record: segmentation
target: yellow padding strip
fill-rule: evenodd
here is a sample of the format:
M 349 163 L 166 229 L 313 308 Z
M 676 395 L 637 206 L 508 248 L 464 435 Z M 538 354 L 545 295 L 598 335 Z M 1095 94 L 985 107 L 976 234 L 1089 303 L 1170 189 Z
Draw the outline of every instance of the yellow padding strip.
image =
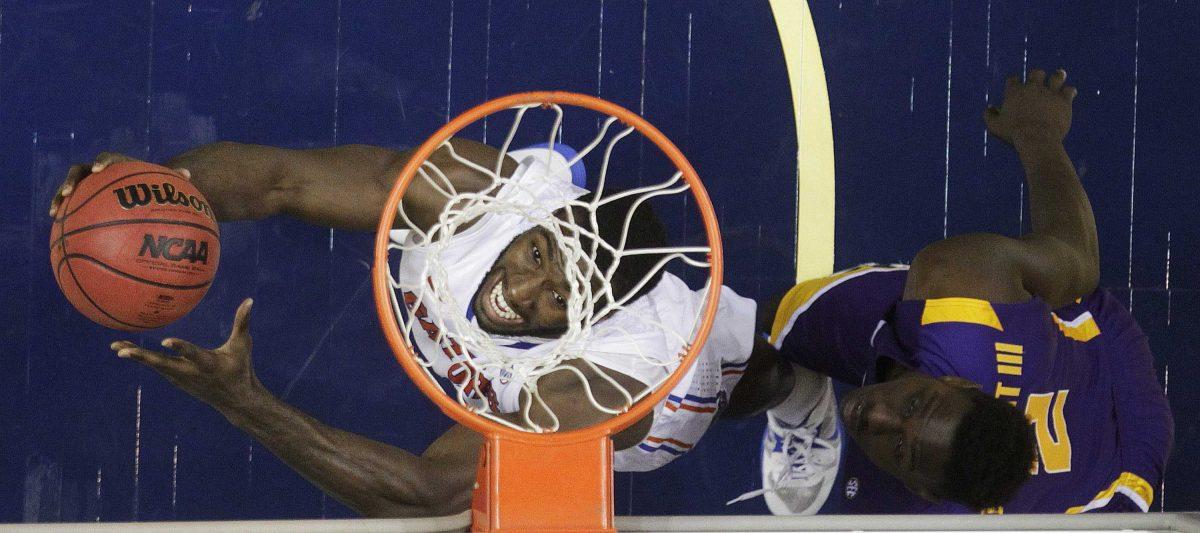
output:
M 1003 332 L 1003 328 L 991 304 L 987 301 L 969 298 L 955 298 L 930 299 L 926 301 L 921 321 L 922 326 L 936 323 L 955 322 L 977 324 L 993 328 Z
M 770 4 L 775 20 L 788 73 L 795 119 L 796 141 L 796 277 L 797 281 L 827 275 L 834 269 L 835 173 L 834 143 L 830 105 L 820 46 L 807 0 L 771 0 Z

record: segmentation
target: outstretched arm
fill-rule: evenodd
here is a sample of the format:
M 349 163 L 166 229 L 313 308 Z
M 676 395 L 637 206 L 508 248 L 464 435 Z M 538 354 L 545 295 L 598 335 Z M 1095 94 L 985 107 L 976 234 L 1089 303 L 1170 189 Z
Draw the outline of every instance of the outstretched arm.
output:
M 155 370 L 173 384 L 218 410 L 232 423 L 260 442 L 304 477 L 343 503 L 365 516 L 378 517 L 388 516 L 407 517 L 450 515 L 465 510 L 469 505 L 482 438 L 463 427 L 456 426 L 445 433 L 419 456 L 393 446 L 326 425 L 280 400 L 265 389 L 254 374 L 250 359 L 252 343 L 249 333 L 250 300 L 245 300 L 238 310 L 230 339 L 218 349 L 206 350 L 179 339 L 165 339 L 162 345 L 177 352 L 175 356 L 140 348 L 129 342 L 115 342 L 112 346 L 119 356 L 135 360 Z
M 451 515 L 465 510 L 469 506 L 482 437 L 466 428 L 456 425 L 440 437 L 420 456 L 390 445 L 326 425 L 259 388 L 257 393 L 244 399 L 257 403 L 252 407 L 222 409 L 222 413 L 236 426 L 258 441 L 304 477 L 338 500 L 366 517 L 414 517 Z
M 998 302 L 1022 301 L 1033 295 L 1040 297 L 1053 307 L 1058 307 L 1094 290 L 1098 283 L 1099 263 L 1095 223 L 1090 204 L 1062 142 L 1070 127 L 1075 88 L 1065 85 L 1066 71 L 1058 70 L 1048 79 L 1043 71 L 1033 70 L 1025 83 L 1009 77 L 1002 107 L 986 109 L 984 119 L 989 132 L 1015 148 L 1026 173 L 1033 231 L 1017 239 L 991 234 L 973 234 L 953 237 L 928 245 L 914 259 L 905 291 L 906 300 L 948 297 L 972 297 Z
M 351 230 L 368 231 L 374 230 L 393 182 L 411 155 L 411 151 L 397 151 L 366 145 L 351 145 L 309 150 L 296 150 L 229 142 L 219 142 L 201 146 L 170 159 L 164 164 L 174 168 L 184 169 L 209 202 L 220 221 L 258 219 L 281 214 L 288 214 L 317 225 Z M 429 182 L 418 175 L 411 183 L 403 204 L 406 212 L 417 225 L 426 228 L 435 221 L 449 199 Z M 459 162 L 444 148 L 435 151 L 428 161 L 438 166 L 458 192 L 482 190 L 492 182 L 487 175 Z M 110 164 L 132 159 L 117 153 L 101 153 L 93 164 L 73 166 L 52 202 L 50 214 L 54 215 L 64 198 L 70 195 L 78 181 Z M 493 169 L 500 155 L 493 147 L 462 139 L 452 139 L 451 143 L 456 153 L 464 159 L 488 169 Z M 516 162 L 506 156 L 501 171 L 503 176 L 516 169 Z
M 221 412 L 233 424 L 257 440 L 305 478 L 357 512 L 370 517 L 401 517 L 442 516 L 460 512 L 469 507 L 483 438 L 463 426 L 454 426 L 419 455 L 324 424 L 272 395 L 256 377 L 251 362 L 252 341 L 249 332 L 250 299 L 238 308 L 231 336 L 224 345 L 209 351 L 177 338 L 164 339 L 163 346 L 174 351 L 176 356 L 145 349 L 127 341 L 114 342 L 110 347 L 122 358 L 132 359 L 151 368 L 179 388 Z M 589 426 L 614 415 L 593 408 L 576 374 L 566 370 L 549 373 L 538 381 L 539 394 L 565 431 Z M 566 363 L 579 370 L 590 383 L 594 399 L 607 407 L 620 407 L 625 397 L 589 365 L 578 360 Z M 653 417 L 648 416 L 613 437 L 616 450 L 637 444 L 649 429 Z M 609 376 L 633 396 L 645 387 L 630 376 L 608 371 Z M 530 413 L 537 423 L 548 427 L 554 420 L 539 406 Z M 507 416 L 513 423 L 524 423 L 518 413 Z

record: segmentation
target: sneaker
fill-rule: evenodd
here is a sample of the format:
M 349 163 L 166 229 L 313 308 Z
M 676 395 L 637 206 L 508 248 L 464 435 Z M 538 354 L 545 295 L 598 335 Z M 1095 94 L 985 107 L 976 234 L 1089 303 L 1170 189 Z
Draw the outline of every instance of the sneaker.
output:
M 834 484 L 841 456 L 841 439 L 840 430 L 837 426 L 837 408 L 821 409 L 826 414 L 817 420 L 811 420 L 795 428 L 784 427 L 768 410 L 768 422 L 762 441 L 762 474 L 763 488 L 742 495 L 726 504 L 731 504 L 762 495 L 773 515 L 814 515 L 825 502 Z M 821 429 L 830 427 L 834 428 L 832 435 L 828 438 L 817 437 Z M 831 386 L 822 401 L 834 402 Z

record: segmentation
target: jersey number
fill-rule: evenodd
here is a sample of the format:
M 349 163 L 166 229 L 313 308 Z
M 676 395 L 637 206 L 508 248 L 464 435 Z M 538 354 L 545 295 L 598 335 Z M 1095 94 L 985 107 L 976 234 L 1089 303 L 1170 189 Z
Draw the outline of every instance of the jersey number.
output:
M 1055 393 L 1029 394 L 1025 414 L 1034 426 L 1041 468 L 1047 473 L 1062 473 L 1071 471 L 1071 444 L 1064 414 L 1064 410 L 1069 390 L 1060 390 Z M 1039 465 L 1036 461 L 1031 473 L 1038 474 Z M 1050 433 L 1053 426 L 1053 435 Z

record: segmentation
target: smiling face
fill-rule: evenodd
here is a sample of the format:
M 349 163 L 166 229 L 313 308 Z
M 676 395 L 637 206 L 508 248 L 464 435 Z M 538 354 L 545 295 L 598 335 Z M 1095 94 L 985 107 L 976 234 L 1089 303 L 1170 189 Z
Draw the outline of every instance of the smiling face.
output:
M 913 492 L 927 499 L 937 501 L 947 463 L 951 455 L 956 430 L 966 414 L 972 407 L 968 385 L 958 378 L 935 378 L 913 372 L 879 384 L 865 386 L 850 392 L 843 398 L 840 410 L 847 431 L 869 458 L 880 468 L 899 479 Z
M 472 303 L 480 327 L 488 333 L 504 335 L 519 335 L 545 337 L 558 337 L 567 330 L 567 299 L 571 292 L 562 265 L 560 253 L 551 236 L 545 229 L 537 227 L 517 236 L 501 254 L 485 277 Z

